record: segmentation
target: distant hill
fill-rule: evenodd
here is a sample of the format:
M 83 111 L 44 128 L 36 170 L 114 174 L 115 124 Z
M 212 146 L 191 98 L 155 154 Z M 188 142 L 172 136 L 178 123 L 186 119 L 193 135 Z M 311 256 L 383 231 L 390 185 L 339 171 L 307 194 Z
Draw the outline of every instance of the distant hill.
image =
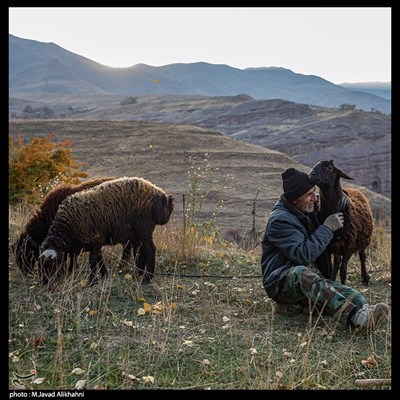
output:
M 317 76 L 295 73 L 288 69 L 276 67 L 239 69 L 224 65 L 207 64 L 203 62 L 184 64 L 180 63 L 157 67 L 142 64 L 138 64 L 128 68 L 116 68 L 108 67 L 66 50 L 53 43 L 45 43 L 9 35 L 9 93 L 36 93 L 93 95 L 100 94 L 144 95 L 151 94 L 219 96 L 234 96 L 245 93 L 255 99 L 281 99 L 294 102 L 330 107 L 338 107 L 343 104 L 352 104 L 365 111 L 376 110 L 387 114 L 391 112 L 391 100 L 364 91 L 350 90 L 342 86 L 334 84 Z
M 391 82 L 362 82 L 358 83 L 343 83 L 339 85 L 347 89 L 360 91 L 376 95 L 386 99 L 391 100 Z
M 190 185 L 188 173 L 192 165 L 204 173 L 204 159 L 207 159 L 210 170 L 210 177 L 214 182 L 205 186 L 206 192 L 201 214 L 203 220 L 210 221 L 220 200 L 224 200 L 222 209 L 218 210 L 216 223 L 223 234 L 237 230 L 241 236 L 252 229 L 253 219 L 253 202 L 256 198 L 255 219 L 257 229 L 263 230 L 269 212 L 282 193 L 282 183 L 281 174 L 287 167 L 295 167 L 307 173 L 310 169 L 280 152 L 233 139 L 218 132 L 187 125 L 170 125 L 151 122 L 124 121 L 66 120 L 57 120 L 33 120 L 9 121 L 9 135 L 16 137 L 20 132 L 23 139 L 28 142 L 34 137 L 38 137 L 53 133 L 58 141 L 71 140 L 73 144 L 73 154 L 78 157 L 79 161 L 87 163 L 87 171 L 91 177 L 108 176 L 141 176 L 164 188 L 175 197 L 174 218 L 181 219 L 183 203 L 182 194 L 188 192 Z M 390 230 L 391 212 L 391 201 L 383 196 L 359 187 L 369 198 L 376 219 Z M 207 182 L 202 177 L 197 184 L 202 185 Z M 350 182 L 344 181 L 343 186 L 353 186 Z
M 25 100 L 26 95 L 20 94 L 9 99 L 9 114 L 11 118 L 31 118 L 44 117 L 77 119 L 126 121 L 130 120 L 147 121 L 169 124 L 187 124 L 221 132 L 233 138 L 282 152 L 301 163 L 310 167 L 322 159 L 334 159 L 336 164 L 344 169 L 347 174 L 354 178 L 353 182 L 391 198 L 391 116 L 385 114 L 348 109 L 334 109 L 295 103 L 282 100 L 256 100 L 247 95 L 206 97 L 202 96 L 176 96 L 160 95 L 134 96 L 106 95 L 88 96 L 36 94 L 29 94 L 29 100 Z

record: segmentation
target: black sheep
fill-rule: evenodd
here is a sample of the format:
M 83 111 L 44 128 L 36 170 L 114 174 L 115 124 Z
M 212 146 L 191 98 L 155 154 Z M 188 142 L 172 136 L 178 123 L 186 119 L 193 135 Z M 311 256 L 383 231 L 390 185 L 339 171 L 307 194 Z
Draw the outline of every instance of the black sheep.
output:
M 350 258 L 356 251 L 359 255 L 361 266 L 361 275 L 363 284 L 368 285 L 370 279 L 366 269 L 366 255 L 365 251 L 371 242 L 374 225 L 373 216 L 368 200 L 364 194 L 358 190 L 349 188 L 345 190 L 341 188 L 340 178 L 353 179 L 334 165 L 333 160 L 328 161 L 320 161 L 313 167 L 309 175 L 309 179 L 320 188 L 320 196 L 319 217 L 322 222 L 330 215 L 337 212 L 343 212 L 344 216 L 344 224 L 343 228 L 335 232 L 334 236 L 327 249 L 329 257 L 329 262 L 332 263 L 331 256 L 334 258 L 331 279 L 335 280 L 340 267 L 340 273 L 341 283 L 344 285 L 347 277 L 347 265 Z
M 89 256 L 90 268 L 90 284 L 95 283 L 96 267 L 100 269 L 101 276 L 105 275 L 106 271 L 101 254 L 102 246 L 108 244 L 129 243 L 134 245 L 137 254 L 137 266 L 144 282 L 149 282 L 154 276 L 156 248 L 153 239 L 153 232 L 156 225 L 162 225 L 167 223 L 173 210 L 173 198 L 162 189 L 142 178 L 134 177 L 125 177 L 103 183 L 91 189 L 68 196 L 61 204 L 44 242 L 39 264 L 43 283 L 47 283 L 55 274 L 66 254 L 77 249 L 84 249 L 90 252 Z

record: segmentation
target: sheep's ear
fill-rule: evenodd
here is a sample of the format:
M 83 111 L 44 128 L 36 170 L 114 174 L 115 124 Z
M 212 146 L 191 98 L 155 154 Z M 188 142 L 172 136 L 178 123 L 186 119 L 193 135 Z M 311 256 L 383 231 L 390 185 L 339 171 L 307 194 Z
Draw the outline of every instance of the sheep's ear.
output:
M 349 176 L 341 170 L 340 169 L 336 167 L 338 174 L 338 176 L 346 179 L 353 180 L 355 179 Z

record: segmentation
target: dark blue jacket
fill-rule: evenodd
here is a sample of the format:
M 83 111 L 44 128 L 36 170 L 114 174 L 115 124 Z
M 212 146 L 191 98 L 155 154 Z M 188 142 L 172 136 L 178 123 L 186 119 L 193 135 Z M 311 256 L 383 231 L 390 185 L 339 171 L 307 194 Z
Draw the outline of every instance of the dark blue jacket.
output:
M 274 298 L 283 282 L 282 279 L 290 268 L 299 265 L 318 264 L 317 260 L 325 251 L 326 247 L 333 237 L 332 231 L 326 225 L 319 225 L 316 208 L 312 213 L 308 214 L 301 213 L 282 196 L 274 206 L 269 216 L 262 244 L 262 250 L 261 267 L 263 275 L 263 285 L 269 297 Z

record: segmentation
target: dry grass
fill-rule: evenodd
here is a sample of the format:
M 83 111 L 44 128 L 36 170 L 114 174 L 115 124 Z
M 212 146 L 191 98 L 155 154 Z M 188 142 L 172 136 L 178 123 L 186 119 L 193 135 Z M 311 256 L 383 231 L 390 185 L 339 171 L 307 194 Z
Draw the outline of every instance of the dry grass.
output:
M 225 231 L 244 233 L 253 227 L 253 200 L 257 192 L 256 229 L 264 229 L 267 214 L 281 193 L 281 171 L 297 163 L 281 153 L 235 141 L 217 133 L 193 127 L 110 121 L 56 121 L 10 122 L 10 135 L 20 131 L 26 139 L 54 132 L 59 140 L 71 139 L 80 161 L 87 161 L 89 176 L 144 176 L 174 195 L 176 206 L 169 224 L 155 228 L 157 252 L 156 277 L 148 286 L 135 279 L 134 265 L 121 265 L 121 247 L 105 247 L 104 255 L 109 271 L 108 277 L 92 288 L 85 285 L 89 271 L 87 253 L 79 257 L 79 269 L 70 276 L 60 278 L 52 289 L 40 287 L 36 273 L 26 277 L 19 271 L 9 245 L 9 389 L 15 389 L 18 384 L 27 389 L 72 389 L 81 387 L 100 390 L 181 389 L 251 389 L 264 390 L 287 389 L 355 389 L 354 382 L 360 378 L 391 378 L 391 320 L 374 334 L 367 337 L 356 336 L 325 316 L 308 316 L 294 308 L 280 315 L 262 287 L 260 265 L 261 249 L 259 244 L 247 250 L 223 240 Z M 371 303 L 382 301 L 391 303 L 391 242 L 386 230 L 377 227 L 367 257 L 371 283 L 369 287 L 361 286 L 358 261 L 354 256 L 349 262 L 348 283 L 360 290 Z M 196 167 L 203 168 L 205 154 L 209 154 L 209 184 L 203 189 L 200 184 L 195 191 L 195 216 L 202 214 L 199 220 L 183 213 L 183 193 L 187 196 L 194 183 L 188 174 L 196 158 Z M 30 210 L 20 207 L 9 209 L 9 244 L 14 241 L 26 223 Z M 391 208 L 378 199 L 383 210 Z M 36 371 L 31 377 L 21 380 L 32 370 Z M 226 186 L 227 175 L 234 175 Z
M 60 278 L 51 290 L 39 286 L 36 274 L 24 278 L 18 269 L 10 252 L 9 279 L 9 386 L 12 390 L 18 382 L 28 389 L 73 389 L 81 386 L 93 390 L 186 389 L 254 389 L 258 390 L 293 389 L 355 389 L 354 381 L 361 378 L 391 378 L 391 320 L 373 335 L 366 337 L 354 335 L 328 317 L 304 315 L 293 307 L 287 314 L 277 314 L 272 301 L 268 299 L 262 287 L 259 262 L 261 253 L 259 245 L 250 251 L 208 236 L 199 237 L 194 230 L 185 230 L 182 217 L 176 216 L 165 226 L 157 227 L 155 233 L 157 252 L 156 278 L 147 286 L 134 279 L 134 266 L 121 265 L 120 248 L 107 247 L 105 251 L 109 276 L 94 287 L 85 287 L 88 269 L 87 254 L 80 256 L 80 267 L 72 276 Z M 371 284 L 368 288 L 361 287 L 357 260 L 353 257 L 349 266 L 349 280 L 371 303 L 379 301 L 391 302 L 390 255 L 390 238 L 378 228 L 368 255 Z M 15 239 L 28 213 L 22 209 L 10 209 L 10 243 Z M 33 368 L 36 372 L 33 378 L 15 381 L 16 375 L 28 375 Z

